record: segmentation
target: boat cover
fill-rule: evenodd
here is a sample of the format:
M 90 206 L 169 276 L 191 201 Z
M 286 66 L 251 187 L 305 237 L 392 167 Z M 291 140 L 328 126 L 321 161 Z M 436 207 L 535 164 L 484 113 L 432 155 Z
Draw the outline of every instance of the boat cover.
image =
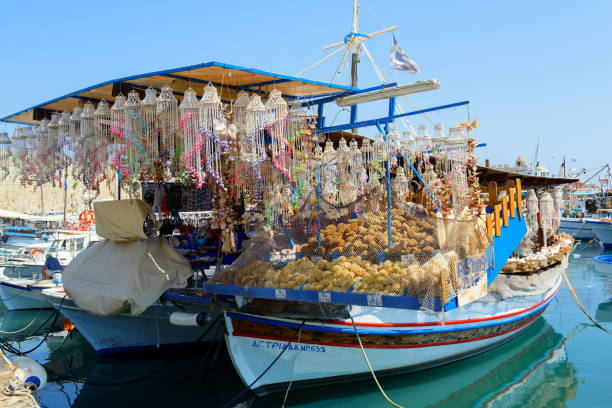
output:
M 97 234 L 110 240 L 121 241 L 136 239 L 145 239 L 150 237 L 157 230 L 157 226 L 155 222 L 155 216 L 148 204 L 142 200 L 138 199 L 131 199 L 127 200 L 118 200 L 94 202 L 96 229 Z
M 188 277 L 192 276 L 192 270 L 188 261 L 181 255 L 162 237 L 124 242 L 105 240 L 99 242 L 82 251 L 64 270 L 64 287 L 67 293 L 79 307 L 92 314 L 103 316 L 112 316 L 127 312 L 136 315 L 140 314 L 156 301 L 162 293 L 172 287 L 182 285 Z

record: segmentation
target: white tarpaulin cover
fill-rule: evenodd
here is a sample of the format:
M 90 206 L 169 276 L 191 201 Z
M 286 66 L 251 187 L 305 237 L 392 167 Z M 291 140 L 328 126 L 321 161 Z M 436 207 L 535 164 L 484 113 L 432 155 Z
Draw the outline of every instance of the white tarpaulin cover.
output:
M 156 237 L 151 239 L 122 242 L 108 240 L 100 241 L 81 252 L 65 269 L 63 278 L 65 291 L 79 307 L 92 314 L 103 316 L 112 316 L 130 311 L 132 315 L 140 314 L 157 300 L 162 293 L 172 287 L 182 285 L 193 273 L 188 261 L 168 244 L 164 238 Z
M 144 228 L 144 224 L 148 217 L 154 221 L 156 217 L 146 202 L 138 199 L 132 199 L 128 200 L 118 200 L 94 202 L 94 208 L 97 234 L 105 238 L 118 241 L 136 239 L 140 238 L 145 239 L 148 237 Z

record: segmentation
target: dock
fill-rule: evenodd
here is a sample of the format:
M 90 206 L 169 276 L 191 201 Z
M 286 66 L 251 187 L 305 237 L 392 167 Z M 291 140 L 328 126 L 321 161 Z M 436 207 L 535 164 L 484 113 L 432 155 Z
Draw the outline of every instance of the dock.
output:
M 0 352 L 0 406 L 4 408 L 39 408 L 39 405 L 34 397 L 32 396 L 31 391 L 21 386 L 11 386 L 11 384 L 19 384 L 19 383 L 14 373 L 14 366 L 3 352 Z

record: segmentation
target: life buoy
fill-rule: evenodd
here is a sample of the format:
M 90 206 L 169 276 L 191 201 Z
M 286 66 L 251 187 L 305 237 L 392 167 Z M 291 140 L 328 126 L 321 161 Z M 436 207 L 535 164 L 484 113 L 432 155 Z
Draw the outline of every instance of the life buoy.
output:
M 79 214 L 79 221 L 83 224 L 94 224 L 95 222 L 95 214 L 93 210 L 85 210 Z
M 32 256 L 36 254 L 42 254 L 43 252 L 42 250 L 37 248 L 34 248 L 30 250 L 30 255 L 32 255 Z

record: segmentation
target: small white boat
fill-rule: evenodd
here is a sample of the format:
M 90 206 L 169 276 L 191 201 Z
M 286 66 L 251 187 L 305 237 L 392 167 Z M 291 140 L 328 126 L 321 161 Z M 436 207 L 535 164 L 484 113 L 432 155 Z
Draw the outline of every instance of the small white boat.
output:
M 596 237 L 595 233 L 587 222 L 588 218 L 580 218 L 560 217 L 560 226 L 558 232 L 561 233 L 565 233 L 571 236 L 577 240 L 588 240 L 592 239 Z
M 136 316 L 126 313 L 111 317 L 96 316 L 81 309 L 67 296 L 63 288 L 50 288 L 42 292 L 49 302 L 74 324 L 79 331 L 99 354 L 111 354 L 138 351 L 148 351 L 189 346 L 199 342 L 206 342 L 223 339 L 223 333 L 219 310 L 208 308 L 207 323 L 203 326 L 178 326 L 170 323 L 170 315 L 174 312 L 197 313 L 202 312 L 202 308 L 194 308 L 187 306 L 183 308 L 178 308 L 170 302 L 158 302 L 146 309 L 144 313 Z
M 37 247 L 36 252 L 24 252 L 31 258 L 25 258 L 21 261 L 7 261 L 0 265 L 0 300 L 8 310 L 16 310 L 52 308 L 52 306 L 40 292 L 45 289 L 59 286 L 50 279 L 40 281 L 34 276 L 41 271 L 45 260 L 45 253 Z M 92 243 L 97 242 L 100 238 L 93 231 L 80 232 L 61 231 L 54 234 L 54 239 L 49 241 L 50 245 L 45 251 L 58 259 L 63 266 L 67 265 L 75 256 Z
M 593 261 L 595 262 L 595 266 L 596 270 L 602 273 L 605 273 L 612 274 L 612 255 L 599 255 L 601 256 L 597 256 L 593 257 Z
M 32 266 L 24 265 L 13 265 L 0 268 L 0 300 L 8 310 L 20 310 L 35 309 L 52 308 L 52 305 L 48 303 L 42 294 L 42 290 L 56 286 L 51 279 L 42 281 L 33 279 L 32 273 L 40 270 L 40 267 L 34 267 L 34 271 L 32 270 Z

